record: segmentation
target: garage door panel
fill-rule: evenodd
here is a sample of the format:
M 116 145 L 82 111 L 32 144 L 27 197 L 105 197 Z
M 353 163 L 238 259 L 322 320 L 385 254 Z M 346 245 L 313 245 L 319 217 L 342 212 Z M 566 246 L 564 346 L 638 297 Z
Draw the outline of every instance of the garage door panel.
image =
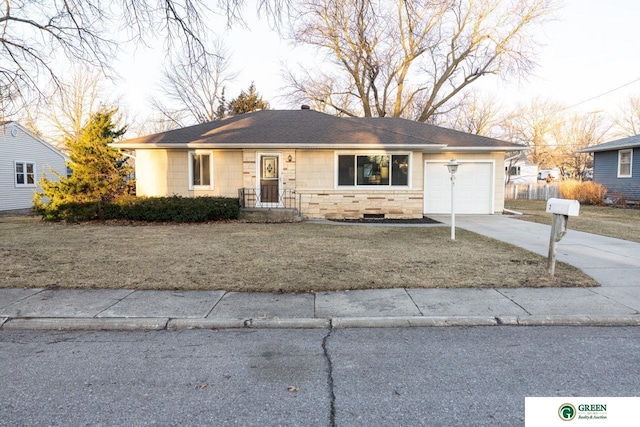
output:
M 455 189 L 455 212 L 463 214 L 488 214 L 492 213 L 493 162 L 461 162 L 456 174 Z M 449 214 L 451 205 L 451 188 L 450 175 L 446 166 L 446 162 L 427 162 L 425 164 L 425 181 L 424 212 L 428 214 Z

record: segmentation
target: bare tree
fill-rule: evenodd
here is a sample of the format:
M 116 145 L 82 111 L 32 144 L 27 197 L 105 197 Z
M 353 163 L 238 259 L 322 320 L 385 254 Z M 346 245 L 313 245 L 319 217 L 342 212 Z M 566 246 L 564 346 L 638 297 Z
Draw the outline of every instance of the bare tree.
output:
M 614 132 L 616 136 L 623 137 L 632 136 L 640 134 L 640 96 L 631 96 L 624 105 L 620 107 L 618 114 L 614 118 Z
M 306 0 L 298 10 L 293 38 L 296 42 L 309 44 L 324 52 L 337 69 L 338 73 L 307 72 L 301 76 L 290 71 L 288 80 L 291 90 L 317 103 L 325 104 L 339 113 L 351 116 L 384 116 L 405 117 L 424 122 L 445 109 L 467 87 L 485 75 L 498 75 L 502 77 L 527 75 L 532 69 L 537 37 L 532 32 L 538 25 L 549 19 L 555 8 L 555 0 L 520 0 L 509 2 L 494 0 L 387 0 Z
M 442 120 L 440 124 L 454 129 L 473 134 L 485 136 L 497 136 L 505 115 L 501 107 L 496 99 L 492 97 L 484 97 L 480 95 L 475 91 L 464 95 L 461 100 L 460 105 L 448 115 L 443 115 Z
M 187 57 L 180 57 L 165 67 L 162 80 L 159 86 L 162 94 L 161 98 L 152 98 L 152 104 L 154 109 L 167 119 L 175 122 L 177 126 L 184 126 L 188 124 L 209 122 L 223 117 L 224 110 L 223 91 L 225 85 L 235 79 L 239 73 L 231 71 L 231 54 L 219 39 L 215 44 L 212 60 L 206 61 L 193 62 Z
M 101 99 L 100 86 L 101 74 L 97 71 L 91 71 L 84 67 L 76 67 L 71 75 L 70 81 L 61 80 L 52 95 L 49 96 L 43 114 L 47 122 L 54 130 L 48 134 L 54 139 L 55 144 L 64 150 L 64 141 L 69 140 L 73 141 L 77 139 L 86 123 L 93 113 L 97 111 L 101 104 L 105 104 L 105 100 Z
M 70 62 L 95 66 L 107 71 L 122 38 L 120 33 L 127 32 L 131 40 L 143 41 L 161 35 L 165 37 L 167 49 L 180 51 L 193 62 L 207 61 L 206 36 L 209 31 L 207 27 L 207 0 L 198 0 L 3 0 L 0 16 L 0 103 L 5 117 L 17 112 L 28 100 L 43 95 L 41 88 L 52 82 L 59 86 L 61 71 L 54 67 L 60 54 Z M 226 13 L 230 23 L 241 17 L 244 0 L 220 0 L 217 7 Z M 286 5 L 288 0 L 258 0 L 258 8 L 271 16 L 279 14 Z
M 584 178 L 586 171 L 593 166 L 593 159 L 590 154 L 584 153 L 578 153 L 579 150 L 593 146 L 603 142 L 605 135 L 611 127 L 605 120 L 602 111 L 596 111 L 584 114 L 575 114 L 569 117 L 560 125 L 553 130 L 554 139 L 556 143 L 553 158 L 554 165 L 559 169 L 562 176 L 566 176 L 578 179 Z
M 158 133 L 161 133 L 181 127 L 176 123 L 179 123 L 181 119 L 168 117 L 160 113 L 156 113 L 142 119 L 136 118 L 130 120 L 131 125 L 127 127 L 127 137 L 133 137 Z
M 530 147 L 528 155 L 530 161 L 542 168 L 549 168 L 554 166 L 555 137 L 558 128 L 562 123 L 562 105 L 548 101 L 542 101 L 536 98 L 528 105 L 521 105 L 503 121 L 502 138 L 517 143 Z

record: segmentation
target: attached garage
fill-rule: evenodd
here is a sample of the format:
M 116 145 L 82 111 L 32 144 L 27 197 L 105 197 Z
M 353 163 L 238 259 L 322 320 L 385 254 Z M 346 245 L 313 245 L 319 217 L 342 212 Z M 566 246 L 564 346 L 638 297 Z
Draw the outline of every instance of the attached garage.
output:
M 469 161 L 459 160 L 460 166 L 456 174 L 455 185 L 455 212 L 459 214 L 492 214 L 494 210 L 494 194 L 493 189 L 495 164 L 493 160 L 473 160 Z M 447 161 L 426 160 L 424 171 L 424 214 L 451 214 L 451 188 L 450 175 L 446 166 Z

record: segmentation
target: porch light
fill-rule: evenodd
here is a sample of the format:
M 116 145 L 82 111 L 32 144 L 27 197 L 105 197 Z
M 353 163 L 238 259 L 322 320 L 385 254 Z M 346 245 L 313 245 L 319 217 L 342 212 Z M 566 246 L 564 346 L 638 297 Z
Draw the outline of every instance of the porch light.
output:
M 448 169 L 448 170 L 452 176 L 452 181 L 454 180 L 454 176 L 457 171 L 459 164 L 455 159 L 453 159 L 446 165 Z
M 455 177 L 455 173 L 457 172 L 459 164 L 455 159 L 451 159 L 449 163 L 446 165 L 451 176 L 450 178 L 451 182 L 451 240 L 455 240 L 455 220 L 454 199 Z

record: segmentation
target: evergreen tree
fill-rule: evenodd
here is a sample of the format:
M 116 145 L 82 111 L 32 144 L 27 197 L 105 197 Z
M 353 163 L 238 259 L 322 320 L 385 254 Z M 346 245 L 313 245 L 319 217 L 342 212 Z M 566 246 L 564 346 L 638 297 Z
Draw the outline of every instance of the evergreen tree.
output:
M 229 102 L 228 109 L 229 115 L 234 116 L 239 115 L 258 110 L 268 110 L 269 106 L 268 102 L 264 101 L 256 90 L 253 81 L 249 88 L 249 92 L 247 93 L 243 90 L 238 97 Z
M 221 95 L 216 113 L 216 119 L 218 120 L 222 119 L 226 117 L 227 109 L 225 94 L 225 89 L 223 86 L 222 90 Z
M 37 193 L 34 199 L 34 207 L 36 211 L 42 214 L 45 219 L 61 219 L 58 214 L 59 207 L 67 203 L 97 202 L 106 203 L 131 192 L 133 182 L 126 179 L 131 173 L 132 169 L 117 150 L 107 145 L 122 137 L 126 130 L 126 126 L 119 127 L 113 122 L 117 109 L 105 109 L 91 116 L 76 138 L 72 139 L 68 138 L 65 142 L 70 151 L 69 155 L 70 161 L 67 166 L 72 170 L 71 176 L 65 177 L 56 174 L 58 179 L 54 181 L 49 180 L 45 177 L 40 181 L 41 193 Z

